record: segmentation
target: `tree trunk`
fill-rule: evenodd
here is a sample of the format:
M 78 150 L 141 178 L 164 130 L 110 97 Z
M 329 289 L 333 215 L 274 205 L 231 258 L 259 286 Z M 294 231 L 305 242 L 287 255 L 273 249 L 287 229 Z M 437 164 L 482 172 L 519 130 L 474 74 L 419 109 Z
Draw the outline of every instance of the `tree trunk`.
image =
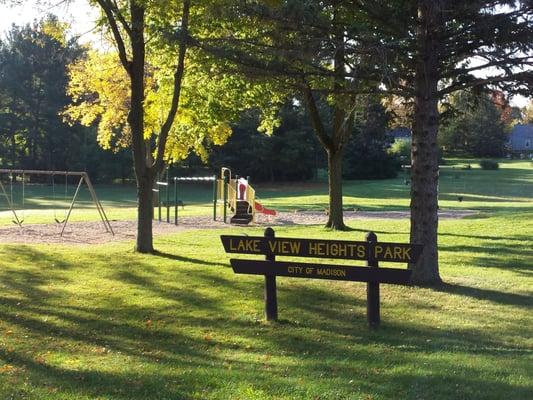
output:
M 342 176 L 342 164 L 344 147 L 352 131 L 353 121 L 353 113 L 346 111 L 345 99 L 342 94 L 346 87 L 346 82 L 344 77 L 346 65 L 345 58 L 344 29 L 338 29 L 335 36 L 336 40 L 336 50 L 334 58 L 334 68 L 336 75 L 333 88 L 333 96 L 335 101 L 332 125 L 332 134 L 328 136 L 309 85 L 305 85 L 303 93 L 315 134 L 317 138 L 327 153 L 328 161 L 328 179 L 329 199 L 328 220 L 325 227 L 336 230 L 346 230 L 343 219 Z M 337 9 L 335 8 L 334 20 L 337 18 Z
M 342 184 L 342 167 L 343 153 L 342 149 L 335 152 L 330 150 L 327 152 L 328 158 L 328 167 L 329 211 L 328 221 L 325 227 L 337 230 L 345 230 L 346 227 L 343 221 L 343 207 Z
M 154 249 L 153 244 L 152 226 L 153 210 L 153 190 L 155 178 L 151 172 L 147 170 L 145 174 L 141 176 L 137 176 L 138 213 L 137 235 L 136 244 L 136 251 L 142 253 L 153 253 Z
M 442 282 L 439 274 L 437 241 L 438 221 L 438 151 L 437 141 L 438 123 L 438 103 L 437 96 L 439 52 L 437 34 L 441 12 L 439 3 L 432 0 L 422 0 L 419 5 L 419 17 L 418 38 L 419 50 L 417 67 L 415 104 L 411 154 L 412 158 L 411 169 L 411 224 L 410 237 L 411 243 L 424 244 L 424 250 L 418 262 L 409 266 L 413 270 L 412 282 L 416 284 L 433 284 Z
M 114 38 L 120 61 L 130 78 L 130 109 L 128 115 L 128 124 L 131 130 L 131 140 L 135 175 L 137 183 L 138 197 L 138 218 L 136 251 L 143 253 L 154 253 L 152 227 L 153 205 L 153 188 L 157 174 L 163 170 L 164 164 L 164 156 L 167 139 L 178 109 L 181 90 L 181 85 L 185 69 L 185 57 L 188 39 L 188 32 L 190 0 L 183 0 L 183 12 L 180 30 L 179 51 L 176 70 L 174 74 L 174 86 L 171 106 L 159 134 L 156 147 L 156 155 L 154 159 L 151 143 L 151 139 L 145 139 L 144 134 L 145 66 L 146 51 L 145 28 L 145 13 L 148 6 L 145 2 L 129 0 L 129 23 L 113 1 L 101 0 L 96 0 L 104 12 L 112 34 Z M 127 42 L 123 38 L 123 34 L 128 34 L 131 48 L 130 53 L 126 49 Z
M 131 37 L 132 59 L 129 70 L 131 89 L 131 101 L 128 121 L 131 130 L 134 165 L 138 191 L 138 218 L 136 251 L 143 253 L 153 253 L 152 212 L 152 199 L 155 174 L 151 165 L 151 155 L 144 139 L 144 111 L 143 107 L 144 97 L 145 48 L 144 35 L 144 8 L 138 6 L 136 2 L 131 2 L 131 8 L 132 30 Z

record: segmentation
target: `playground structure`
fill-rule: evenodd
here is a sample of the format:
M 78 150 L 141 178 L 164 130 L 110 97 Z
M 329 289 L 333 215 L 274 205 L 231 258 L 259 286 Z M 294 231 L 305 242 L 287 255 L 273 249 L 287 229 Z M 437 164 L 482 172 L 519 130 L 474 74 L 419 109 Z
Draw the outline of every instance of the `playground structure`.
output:
M 228 209 L 234 213 L 230 219 L 230 223 L 237 224 L 248 224 L 252 221 L 256 222 L 256 217 L 258 213 L 273 216 L 277 215 L 276 211 L 266 208 L 258 201 L 255 189 L 250 184 L 250 177 L 245 178 L 237 176 L 233 177 L 230 169 L 223 167 L 218 181 L 218 188 L 217 201 L 221 206 L 225 224 L 227 220 L 227 211 Z
M 54 220 L 61 228 L 60 236 L 63 236 L 66 227 L 74 207 L 77 198 L 84 181 L 86 184 L 93 202 L 99 214 L 106 231 L 114 236 L 114 232 L 108 219 L 104 209 L 96 194 L 96 192 L 88 175 L 86 172 L 59 171 L 33 170 L 0 169 L 0 174 L 8 174 L 9 178 L 10 188 L 9 195 L 4 186 L 0 178 L 0 196 L 4 197 L 9 209 L 13 215 L 13 222 L 21 228 L 25 220 L 24 216 L 26 201 L 26 178 L 32 175 L 43 175 L 51 177 L 52 193 L 54 200 L 56 200 L 55 187 L 55 176 L 64 176 L 65 180 L 65 192 L 64 197 L 67 201 L 68 187 L 68 176 L 80 177 L 74 194 L 66 211 L 63 219 L 60 220 L 54 208 Z M 16 181 L 17 175 L 21 178 L 22 191 L 21 206 L 18 210 L 13 200 L 13 185 Z
M 160 222 L 164 221 L 162 209 L 166 207 L 166 222 L 170 224 L 171 218 L 171 210 L 173 207 L 174 213 L 174 224 L 178 226 L 179 218 L 179 206 L 183 209 L 185 205 L 178 197 L 179 192 L 178 187 L 178 183 L 209 182 L 213 183 L 213 196 L 212 200 L 213 208 L 213 220 L 217 221 L 217 214 L 221 217 L 223 222 L 227 223 L 229 218 L 229 222 L 233 224 L 248 224 L 255 220 L 258 213 L 272 216 L 276 216 L 276 211 L 264 207 L 257 199 L 255 190 L 249 183 L 249 177 L 245 178 L 237 176 L 232 176 L 230 168 L 222 167 L 219 178 L 215 175 L 203 177 L 176 177 L 170 178 L 167 171 L 166 181 L 156 180 L 156 186 L 153 190 L 157 196 L 154 206 L 158 210 L 152 214 Z M 173 201 L 171 201 L 171 189 L 170 187 L 173 180 Z M 234 215 L 229 216 L 228 210 Z

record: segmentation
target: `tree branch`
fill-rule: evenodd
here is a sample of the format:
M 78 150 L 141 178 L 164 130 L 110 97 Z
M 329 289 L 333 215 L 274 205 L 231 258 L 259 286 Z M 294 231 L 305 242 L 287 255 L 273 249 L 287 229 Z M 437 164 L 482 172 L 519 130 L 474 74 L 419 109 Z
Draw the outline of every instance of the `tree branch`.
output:
M 119 29 L 117 23 L 115 16 L 113 12 L 113 5 L 106 0 L 96 0 L 104 12 L 108 21 L 117 45 L 118 52 L 121 63 L 129 74 L 131 73 L 131 63 L 128 59 L 127 53 L 124 41 Z M 116 13 L 119 13 L 118 9 Z
M 489 61 L 486 63 L 478 66 L 467 68 L 457 68 L 446 73 L 442 74 L 442 78 L 452 78 L 457 75 L 460 74 L 468 73 L 489 68 L 494 67 L 508 67 L 512 64 L 511 66 L 533 66 L 533 56 L 527 56 L 523 57 L 516 58 L 511 61 L 507 60 L 501 60 Z
M 511 83 L 514 81 L 519 81 L 529 86 L 533 87 L 533 71 L 524 71 L 511 75 L 495 76 L 484 78 L 475 79 L 467 81 L 457 82 L 445 88 L 441 89 L 438 93 L 439 97 L 446 95 L 458 90 L 465 89 L 471 87 L 477 87 L 486 85 L 490 84 L 505 83 Z
M 116 16 L 126 33 L 131 36 L 131 28 L 124 17 L 120 12 L 118 5 L 116 2 L 116 0 L 112 0 L 114 7 L 116 11 Z
M 174 81 L 173 96 L 170 108 L 165 121 L 162 127 L 158 138 L 157 147 L 157 152 L 154 164 L 157 173 L 161 172 L 164 166 L 164 152 L 168 136 L 178 110 L 180 96 L 184 71 L 184 66 L 188 40 L 188 31 L 190 11 L 190 0 L 183 0 L 183 7 L 179 44 L 178 64 L 174 76 Z
M 317 106 L 310 87 L 307 83 L 303 87 L 303 92 L 304 98 L 310 114 L 312 124 L 314 128 L 315 133 L 318 139 L 325 149 L 332 150 L 332 144 L 331 139 L 326 133 L 325 128 L 321 120 Z

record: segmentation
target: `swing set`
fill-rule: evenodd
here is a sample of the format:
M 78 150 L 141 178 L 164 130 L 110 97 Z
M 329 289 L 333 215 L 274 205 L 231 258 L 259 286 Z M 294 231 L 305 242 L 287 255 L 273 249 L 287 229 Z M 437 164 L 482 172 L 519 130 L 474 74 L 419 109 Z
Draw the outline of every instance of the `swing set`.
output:
M 68 177 L 80 177 L 74 194 L 70 201 L 70 205 L 61 218 L 56 207 L 54 210 L 54 220 L 61 228 L 60 236 L 62 237 L 82 186 L 85 181 L 93 202 L 100 216 L 100 218 L 107 232 L 115 235 L 103 207 L 98 198 L 96 192 L 88 175 L 86 172 L 57 171 L 33 170 L 0 169 L 0 174 L 8 174 L 9 178 L 9 194 L 0 178 L 0 196 L 3 196 L 13 216 L 12 222 L 22 228 L 25 219 L 26 199 L 26 177 L 33 175 L 45 175 L 51 177 L 52 195 L 54 203 L 57 202 L 55 176 L 64 176 L 65 180 L 64 200 L 66 203 L 69 199 L 68 194 Z M 14 186 L 17 180 L 17 174 L 21 179 L 21 208 L 17 210 L 15 207 L 14 194 Z

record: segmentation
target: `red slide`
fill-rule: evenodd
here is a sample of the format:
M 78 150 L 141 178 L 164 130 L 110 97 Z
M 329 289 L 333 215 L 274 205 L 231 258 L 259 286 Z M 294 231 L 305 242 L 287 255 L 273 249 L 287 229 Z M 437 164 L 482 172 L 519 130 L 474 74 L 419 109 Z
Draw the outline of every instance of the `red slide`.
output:
M 255 210 L 258 212 L 268 215 L 276 216 L 277 214 L 275 210 L 270 209 L 266 208 L 260 203 L 256 201 L 255 202 Z

